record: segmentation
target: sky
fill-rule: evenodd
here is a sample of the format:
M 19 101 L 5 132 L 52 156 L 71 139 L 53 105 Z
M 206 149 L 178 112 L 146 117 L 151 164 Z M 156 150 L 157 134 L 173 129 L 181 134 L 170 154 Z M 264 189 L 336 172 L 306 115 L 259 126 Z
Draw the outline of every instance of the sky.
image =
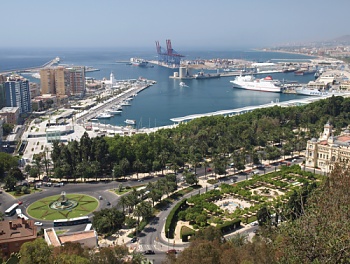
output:
M 2 0 L 0 20 L 1 30 L 0 47 L 76 47 L 80 48 L 93 47 L 129 47 L 133 48 L 144 47 L 154 48 L 156 39 L 165 47 L 165 39 L 171 39 L 174 50 L 189 48 L 201 49 L 254 48 L 267 47 L 290 43 L 298 44 L 308 42 L 330 40 L 341 36 L 350 34 L 350 17 L 348 13 L 350 9 L 350 0 L 294 0 L 290 1 L 284 0 L 177 0 L 173 1 L 165 0 L 55 0 Z

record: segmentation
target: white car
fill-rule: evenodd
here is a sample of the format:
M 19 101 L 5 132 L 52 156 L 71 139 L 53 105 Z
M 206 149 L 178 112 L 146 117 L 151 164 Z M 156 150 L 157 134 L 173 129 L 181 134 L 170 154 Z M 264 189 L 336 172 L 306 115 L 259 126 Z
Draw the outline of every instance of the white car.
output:
M 42 226 L 44 224 L 41 222 L 35 222 L 34 225 L 37 226 Z
M 256 221 L 253 222 L 249 225 L 253 226 L 257 226 L 258 224 L 258 222 Z

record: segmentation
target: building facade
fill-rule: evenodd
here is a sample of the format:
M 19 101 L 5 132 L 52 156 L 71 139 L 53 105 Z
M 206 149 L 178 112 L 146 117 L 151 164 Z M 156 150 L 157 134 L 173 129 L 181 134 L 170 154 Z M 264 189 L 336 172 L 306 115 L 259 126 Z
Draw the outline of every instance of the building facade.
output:
M 325 174 L 330 172 L 333 170 L 335 163 L 339 163 L 348 166 L 350 159 L 350 130 L 346 129 L 338 136 L 333 136 L 333 127 L 329 122 L 324 125 L 324 129 L 319 138 L 313 138 L 307 142 L 306 155 L 305 165 L 309 167 L 322 169 L 320 170 Z
M 9 107 L 19 107 L 20 113 L 21 114 L 26 113 L 30 113 L 31 111 L 31 104 L 30 87 L 29 82 L 27 79 L 21 78 L 17 76 L 12 76 L 8 78 L 9 79 L 5 82 L 5 86 L 6 106 Z
M 41 81 L 41 94 L 55 94 L 60 98 L 66 96 L 77 96 L 82 97 L 85 93 L 86 86 L 85 81 L 85 67 L 81 66 L 78 66 L 66 68 L 61 66 L 54 68 L 44 69 L 40 71 Z
M 40 70 L 40 75 L 41 93 L 44 94 L 56 94 L 55 83 L 55 70 L 52 68 L 46 68 Z
M 37 228 L 34 224 L 34 220 L 17 219 L 13 219 L 15 220 L 10 220 L 0 221 L 0 249 L 3 257 L 8 258 L 11 253 L 15 253 L 19 251 L 22 245 L 26 242 L 32 241 L 37 238 Z
M 70 95 L 75 96 L 83 97 L 85 94 L 85 67 L 77 66 L 75 67 L 67 68 L 68 76 L 68 88 Z
M 18 124 L 18 121 L 20 113 L 19 107 L 3 107 L 0 111 L 0 116 L 4 117 L 6 119 L 6 123 L 14 125 Z

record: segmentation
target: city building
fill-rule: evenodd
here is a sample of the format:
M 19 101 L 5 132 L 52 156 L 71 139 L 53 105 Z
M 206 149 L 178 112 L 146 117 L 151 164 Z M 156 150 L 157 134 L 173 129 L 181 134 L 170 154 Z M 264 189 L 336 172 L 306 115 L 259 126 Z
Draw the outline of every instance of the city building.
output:
M 76 67 L 66 68 L 68 77 L 68 87 L 69 95 L 74 96 L 83 97 L 85 94 L 85 67 L 81 66 L 74 66 Z
M 55 69 L 51 68 L 45 68 L 40 70 L 40 74 L 41 92 L 43 94 L 56 94 L 55 81 Z
M 13 75 L 7 78 L 9 79 L 4 83 L 5 87 L 6 106 L 9 107 L 19 107 L 20 113 L 20 114 L 29 113 L 31 112 L 31 103 L 30 88 L 29 81 L 20 76 L 17 76 Z
M 20 113 L 20 108 L 18 107 L 3 107 L 0 111 L 0 116 L 6 119 L 6 123 L 14 125 L 18 124 L 18 121 Z
M 76 232 L 65 234 L 59 234 L 58 236 L 54 228 L 49 228 L 44 230 L 44 236 L 45 240 L 49 246 L 51 245 L 55 247 L 61 246 L 68 242 L 80 243 L 82 247 L 95 248 L 98 246 L 98 236 L 95 230 L 91 230 Z
M 67 68 L 61 66 L 54 68 L 41 69 L 40 73 L 41 83 L 41 94 L 51 94 L 56 95 L 60 98 L 66 98 L 66 96 L 77 96 L 82 97 L 85 93 L 85 67 L 81 66 L 76 66 Z
M 0 249 L 2 254 L 5 258 L 9 257 L 11 253 L 15 253 L 19 251 L 22 245 L 26 242 L 32 241 L 37 238 L 37 228 L 34 224 L 34 220 L 17 219 L 13 219 L 15 220 L 10 220 L 0 221 Z
M 323 131 L 318 139 L 314 138 L 307 141 L 306 156 L 305 164 L 307 167 L 318 168 L 325 174 L 326 174 L 332 171 L 335 163 L 341 163 L 347 166 L 350 160 L 350 130 L 346 129 L 338 136 L 333 136 L 333 126 L 328 122 L 324 125 L 324 129 Z

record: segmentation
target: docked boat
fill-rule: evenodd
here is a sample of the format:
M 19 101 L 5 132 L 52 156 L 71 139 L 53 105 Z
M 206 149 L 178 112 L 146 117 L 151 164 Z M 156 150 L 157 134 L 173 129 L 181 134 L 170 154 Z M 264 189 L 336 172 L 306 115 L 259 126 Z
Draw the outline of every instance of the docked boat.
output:
M 127 118 L 124 122 L 127 124 L 134 125 L 136 124 L 136 120 L 128 119 Z
M 140 58 L 132 58 L 131 57 L 130 62 L 132 65 L 142 67 L 146 67 L 148 65 L 148 61 L 145 60 Z
M 302 87 L 298 89 L 295 89 L 295 91 L 297 94 L 311 96 L 318 96 L 339 95 L 344 95 L 344 93 L 341 93 L 334 90 L 321 90 L 313 88 L 303 87 Z
M 250 75 L 243 76 L 241 75 L 234 78 L 236 79 L 229 81 L 233 84 L 233 88 L 237 88 L 251 90 L 260 91 L 271 92 L 275 92 L 279 93 L 282 92 L 282 86 L 281 82 L 277 80 L 272 80 L 274 79 L 270 76 L 260 79 L 256 79 L 254 76 Z
M 127 101 L 120 102 L 122 103 L 119 105 L 124 106 L 130 106 L 132 105 L 128 102 L 130 101 L 125 100 Z
M 109 113 L 105 112 L 102 113 L 96 116 L 97 119 L 104 119 L 111 118 L 113 115 Z
M 122 110 L 114 109 L 108 109 L 107 112 L 114 115 L 117 114 L 121 114 L 122 112 Z

